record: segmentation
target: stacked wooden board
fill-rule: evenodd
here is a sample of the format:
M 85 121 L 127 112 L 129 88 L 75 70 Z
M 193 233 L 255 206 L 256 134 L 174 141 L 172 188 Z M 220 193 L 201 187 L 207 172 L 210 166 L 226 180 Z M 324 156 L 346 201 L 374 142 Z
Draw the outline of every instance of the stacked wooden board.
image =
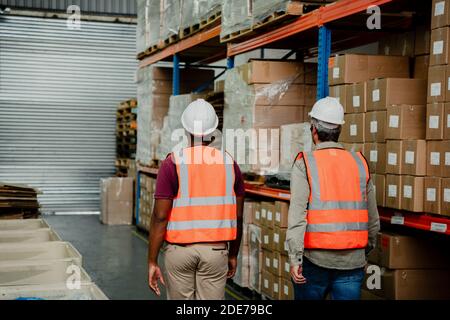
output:
M 12 185 L 0 183 L 0 220 L 9 219 L 26 219 L 37 218 L 40 214 L 39 208 L 40 208 L 37 196 L 40 193 L 35 189 L 20 185 Z
M 120 177 L 127 177 L 129 171 L 135 164 L 134 160 L 136 155 L 137 135 L 137 99 L 132 99 L 119 104 L 117 111 L 117 126 L 116 128 L 117 144 L 116 175 Z

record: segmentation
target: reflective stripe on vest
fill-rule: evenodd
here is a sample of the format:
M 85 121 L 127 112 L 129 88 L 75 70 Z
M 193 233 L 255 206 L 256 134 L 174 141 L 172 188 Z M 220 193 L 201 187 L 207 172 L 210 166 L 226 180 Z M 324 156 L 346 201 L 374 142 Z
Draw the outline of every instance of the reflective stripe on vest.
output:
M 194 182 L 203 184 L 199 187 L 194 184 L 190 185 L 190 171 L 193 167 L 203 172 L 209 168 L 197 166 L 209 166 L 205 163 L 196 163 L 191 167 L 186 156 L 186 152 L 191 154 L 200 150 L 201 152 L 214 150 L 212 148 L 206 147 L 196 147 L 182 150 L 181 154 L 175 155 L 179 184 L 179 191 L 176 199 L 174 199 L 166 234 L 166 240 L 169 242 L 182 244 L 186 243 L 209 242 L 227 241 L 234 240 L 237 234 L 236 204 L 237 202 L 234 190 L 234 161 L 226 152 L 222 153 L 214 148 L 215 152 L 220 152 L 220 162 L 217 167 L 223 169 L 218 176 L 219 181 L 212 179 L 210 181 Z M 203 190 L 208 194 L 208 188 L 201 188 L 203 185 L 209 183 L 223 183 L 223 187 L 218 186 L 223 190 L 223 196 L 211 195 L 207 194 L 195 197 L 191 194 L 198 194 L 199 190 Z M 191 187 L 197 190 L 188 190 Z
M 366 247 L 368 240 L 368 219 L 367 186 L 369 177 L 368 168 L 364 164 L 363 155 L 338 149 L 323 149 L 313 152 L 303 153 L 308 174 L 308 180 L 311 192 L 307 212 L 307 225 L 305 237 L 305 249 L 353 249 Z M 339 180 L 345 181 L 345 185 L 336 180 L 336 185 L 320 185 L 327 179 L 320 175 L 316 157 L 321 157 L 322 161 L 344 167 L 338 168 L 329 174 L 330 177 L 335 177 Z M 351 202 L 348 198 L 341 200 L 337 199 L 329 200 L 323 199 L 322 191 L 326 188 L 328 196 L 330 192 L 334 195 L 342 194 L 342 190 L 337 190 L 344 185 L 350 189 L 347 196 L 354 195 L 355 199 Z M 334 158 L 330 157 L 330 152 L 335 152 Z M 349 169 L 357 167 L 356 173 Z M 341 160 L 336 161 L 336 156 L 341 156 Z M 350 183 L 356 180 L 356 174 L 358 183 Z M 330 166 L 329 170 L 334 170 Z M 326 171 L 321 174 L 326 175 Z M 342 176 L 337 176 L 340 172 Z

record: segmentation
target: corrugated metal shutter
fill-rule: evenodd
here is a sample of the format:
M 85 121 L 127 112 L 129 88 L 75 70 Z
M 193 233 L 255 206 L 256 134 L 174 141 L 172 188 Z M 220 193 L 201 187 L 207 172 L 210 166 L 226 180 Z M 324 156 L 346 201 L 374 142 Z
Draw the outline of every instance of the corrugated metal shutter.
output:
M 117 104 L 136 95 L 135 74 L 137 63 L 135 59 L 135 26 L 125 24 L 82 22 L 81 30 L 68 30 L 65 20 L 4 16 L 0 16 L 0 181 L 27 184 L 42 189 L 43 195 L 39 198 L 45 212 L 80 212 L 99 211 L 99 179 L 114 175 L 115 151 L 115 117 Z

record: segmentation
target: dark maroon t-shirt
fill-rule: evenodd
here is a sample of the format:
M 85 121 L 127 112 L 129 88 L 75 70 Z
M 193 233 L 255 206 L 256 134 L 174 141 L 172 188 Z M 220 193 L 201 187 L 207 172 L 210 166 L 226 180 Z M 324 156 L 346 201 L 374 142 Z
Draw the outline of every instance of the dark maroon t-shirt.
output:
M 154 198 L 157 199 L 173 200 L 177 196 L 179 187 L 176 166 L 171 157 L 169 157 L 162 162 L 159 170 L 156 184 L 156 188 Z M 237 197 L 245 197 L 245 189 L 243 177 L 239 167 L 236 162 L 234 162 L 235 180 L 234 190 Z

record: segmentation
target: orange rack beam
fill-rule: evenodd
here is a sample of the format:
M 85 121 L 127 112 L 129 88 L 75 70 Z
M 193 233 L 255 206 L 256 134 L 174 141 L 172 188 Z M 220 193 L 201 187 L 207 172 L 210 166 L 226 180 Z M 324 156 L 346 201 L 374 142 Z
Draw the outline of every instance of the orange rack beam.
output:
M 401 225 L 412 228 L 440 233 L 450 235 L 450 217 L 441 216 L 441 217 L 436 216 L 423 213 L 414 213 L 379 207 L 380 220 L 394 225 Z M 268 187 L 255 185 L 249 183 L 245 183 L 246 193 L 261 196 L 277 200 L 281 200 L 290 201 L 290 192 L 285 190 L 269 188 Z
M 243 42 L 228 45 L 227 55 L 230 57 L 263 47 L 274 42 L 285 39 L 299 33 L 313 28 L 322 26 L 326 23 L 334 21 L 367 10 L 368 7 L 374 5 L 379 6 L 394 0 L 341 0 L 331 4 L 320 8 L 300 17 L 293 22 L 269 32 L 265 33 Z

